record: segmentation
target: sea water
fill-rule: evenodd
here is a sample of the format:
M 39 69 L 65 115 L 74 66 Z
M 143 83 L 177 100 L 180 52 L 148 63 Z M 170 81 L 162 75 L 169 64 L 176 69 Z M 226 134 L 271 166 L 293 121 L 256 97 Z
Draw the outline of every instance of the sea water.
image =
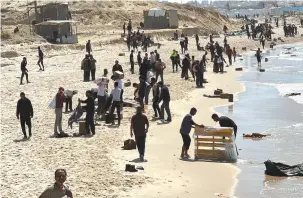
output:
M 258 72 L 256 58 L 253 53 L 249 53 L 238 59 L 237 60 L 238 64 L 248 68 L 248 72 L 241 76 L 239 80 L 245 86 L 246 90 L 237 96 L 238 99 L 233 105 L 220 107 L 216 108 L 216 111 L 232 118 L 238 124 L 238 134 L 236 142 L 239 150 L 239 158 L 237 166 L 242 170 L 238 177 L 238 183 L 235 192 L 235 196 L 249 198 L 267 197 L 284 198 L 288 197 L 295 198 L 303 198 L 303 178 L 294 177 L 290 178 L 285 177 L 281 178 L 267 176 L 264 174 L 265 168 L 264 161 L 269 160 L 280 162 L 292 165 L 303 163 L 303 43 L 300 44 L 284 45 L 271 50 L 263 51 L 262 66 L 266 72 Z M 260 140 L 255 140 L 241 137 L 243 133 L 254 133 L 254 132 L 272 135 Z M 295 96 L 287 97 L 284 95 L 295 92 L 302 93 L 302 96 Z M 268 58 L 268 62 L 265 62 L 265 58 Z

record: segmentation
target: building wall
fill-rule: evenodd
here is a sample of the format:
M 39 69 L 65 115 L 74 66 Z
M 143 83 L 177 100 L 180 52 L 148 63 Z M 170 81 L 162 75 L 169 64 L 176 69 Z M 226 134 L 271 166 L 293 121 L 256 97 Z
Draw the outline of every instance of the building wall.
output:
M 169 20 L 165 17 L 160 17 L 162 16 L 158 17 L 148 16 L 148 11 L 144 11 L 144 29 L 164 29 L 169 28 Z
M 68 20 L 69 18 L 69 12 L 68 5 L 66 4 L 47 4 L 47 5 L 40 7 L 39 11 L 41 12 L 36 15 L 36 19 L 37 23 L 44 22 L 42 21 L 49 20 Z M 37 34 L 41 35 L 42 36 L 52 36 L 52 31 L 56 31 L 61 35 L 69 34 L 71 28 L 71 24 L 62 24 L 59 30 L 59 26 L 51 26 L 45 25 L 37 27 Z
M 177 10 L 169 10 L 167 11 L 169 18 L 169 27 L 172 28 L 178 28 L 178 14 Z

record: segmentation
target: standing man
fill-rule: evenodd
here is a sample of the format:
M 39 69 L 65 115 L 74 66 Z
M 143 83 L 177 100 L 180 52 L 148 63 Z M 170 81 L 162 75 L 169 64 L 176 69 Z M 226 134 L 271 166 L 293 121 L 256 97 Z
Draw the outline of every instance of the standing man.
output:
M 162 82 L 164 83 L 163 73 L 166 68 L 166 66 L 164 62 L 163 63 L 161 59 L 159 59 L 156 63 L 155 65 L 156 79 L 154 80 L 158 81 L 158 77 L 160 76 Z
M 157 62 L 160 58 L 160 55 L 157 51 L 156 49 L 154 52 L 155 54 L 156 60 Z
M 44 55 L 41 49 L 40 50 L 40 45 L 38 48 L 38 53 L 39 59 L 37 63 L 38 64 L 40 69 L 38 69 L 44 71 L 44 66 L 43 61 Z M 41 67 L 42 64 L 42 69 Z M 41 62 L 41 66 L 40 64 Z
M 206 64 L 207 62 L 206 57 L 208 53 L 207 52 L 206 50 L 205 53 L 202 57 L 202 61 L 201 59 L 202 64 L 203 68 L 202 66 L 204 72 L 205 70 L 206 72 Z
M 55 137 L 59 135 L 59 133 L 62 134 L 64 133 L 62 129 L 62 112 L 63 104 L 65 100 L 64 89 L 63 87 L 60 87 L 57 94 L 56 95 L 56 104 L 55 113 L 56 119 L 55 117 L 54 131 L 54 135 Z M 58 134 L 58 130 L 59 128 L 59 132 Z
M 25 123 L 28 127 L 29 133 L 29 137 L 33 136 L 32 135 L 31 130 L 31 119 L 33 116 L 33 108 L 31 102 L 28 98 L 25 97 L 25 93 L 21 91 L 20 95 L 21 99 L 18 100 L 16 114 L 18 120 L 20 115 L 20 120 L 22 131 L 24 135 L 24 139 L 28 138 L 27 137 L 25 126 Z
M 261 60 L 262 56 L 261 55 L 261 51 L 259 47 L 255 55 L 257 59 L 258 64 L 258 68 L 261 68 Z
M 131 68 L 130 70 L 133 75 L 134 73 L 134 58 L 133 54 L 134 50 L 131 50 L 130 56 L 130 60 Z
M 170 58 L 172 62 L 173 74 L 175 71 L 175 67 L 177 72 L 178 71 L 177 58 L 177 54 L 176 50 L 173 50 L 173 52 L 170 57 Z
M 233 51 L 234 63 L 236 60 L 237 53 L 235 47 L 233 47 Z
M 131 118 L 130 135 L 132 138 L 133 134 L 135 135 L 135 139 L 137 146 L 139 154 L 140 161 L 144 161 L 145 147 L 146 138 L 146 134 L 148 133 L 149 126 L 149 122 L 147 118 L 143 113 L 142 115 L 142 107 L 137 107 L 137 113 Z
M 197 49 L 198 50 L 199 50 L 198 45 L 199 47 L 199 37 L 197 33 L 195 36 L 196 43 Z
M 127 25 L 128 34 L 131 34 L 132 30 L 132 23 L 130 19 L 129 18 L 128 27 Z
M 105 93 L 107 82 L 106 84 L 101 82 L 102 83 L 98 84 L 98 90 L 97 94 L 98 102 L 98 115 L 101 115 L 101 117 L 104 117 L 104 109 L 106 102 L 106 98 Z
M 221 116 L 220 118 L 217 114 L 214 114 L 213 113 L 212 118 L 215 122 L 219 122 L 220 126 L 223 127 L 230 127 L 234 129 L 234 134 L 236 139 L 237 131 L 237 126 L 233 120 L 225 116 Z
M 146 90 L 146 83 L 145 79 L 141 76 L 139 78 L 140 83 L 139 84 L 139 92 L 138 90 L 139 97 L 139 101 L 140 105 L 144 110 L 144 101 Z
M 163 102 L 161 106 L 161 112 L 160 119 L 164 120 L 164 108 L 167 114 L 167 120 L 164 121 L 169 122 L 171 122 L 172 121 L 170 109 L 169 105 L 170 101 L 170 94 L 168 89 L 164 84 L 163 86 L 163 82 L 159 81 L 161 82 L 158 82 L 158 86 L 161 88 L 159 100 L 159 104 L 163 99 Z
M 232 59 L 233 51 L 229 45 L 227 45 L 227 48 L 226 53 L 228 57 L 229 61 L 229 65 L 232 65 Z
M 188 80 L 188 71 L 190 67 L 190 62 L 189 53 L 188 55 L 187 53 L 182 61 L 182 71 L 181 78 L 185 78 L 185 80 Z
M 28 76 L 28 71 L 26 67 L 27 66 L 27 62 L 26 57 L 24 57 L 22 62 L 21 63 L 21 72 L 22 72 L 20 81 L 20 85 L 24 84 L 23 83 L 23 81 L 22 83 L 23 79 L 23 78 L 25 74 L 27 83 L 29 83 Z
M 157 118 L 158 116 L 161 117 L 161 113 L 159 105 L 159 95 L 160 97 L 159 87 L 157 83 L 156 84 L 156 80 L 155 78 L 151 78 L 151 82 L 153 95 L 153 102 L 152 106 L 154 111 L 154 117 Z
M 96 65 L 96 60 L 94 59 L 92 54 L 90 55 L 90 59 L 91 71 L 90 69 L 91 73 L 92 81 L 96 80 L 95 79 Z
M 90 56 L 90 54 L 92 51 L 91 43 L 89 39 L 86 44 L 86 51 Z
M 115 124 L 114 119 L 113 113 L 114 113 L 115 108 L 117 109 L 118 123 L 119 127 L 120 126 L 121 118 L 120 114 L 121 102 L 121 90 L 118 86 L 118 82 L 115 82 L 114 84 L 114 88 L 111 92 L 112 102 L 111 110 L 110 111 L 110 115 L 113 120 L 112 124 L 114 125 Z
M 90 78 L 91 65 L 90 56 L 89 54 L 86 54 L 84 60 L 83 58 L 81 65 L 81 69 L 84 71 L 83 76 L 84 82 L 88 82 Z
M 190 157 L 188 153 L 189 147 L 190 147 L 191 139 L 189 135 L 192 127 L 194 126 L 197 127 L 204 127 L 204 125 L 199 125 L 194 122 L 192 118 L 197 112 L 196 108 L 191 108 L 190 113 L 186 115 L 183 119 L 180 130 L 181 135 L 183 140 L 183 144 L 181 154 L 181 156 L 179 157 L 184 158 L 184 157 L 188 158 Z
M 203 74 L 204 70 L 203 69 L 203 65 L 202 60 L 199 64 L 199 61 L 195 61 L 193 66 L 195 71 L 196 79 L 196 87 L 198 88 L 202 88 L 203 86 Z
M 89 134 L 91 129 L 92 135 L 95 135 L 94 115 L 95 110 L 94 103 L 94 98 L 92 97 L 92 93 L 89 89 L 86 93 L 87 99 L 85 100 L 80 100 L 79 98 L 79 102 L 88 104 L 86 106 L 86 116 L 85 123 L 86 133 Z
M 123 28 L 123 34 L 125 37 L 126 24 L 124 21 Z
M 137 55 L 137 60 L 139 67 L 141 67 L 142 61 L 141 52 L 139 51 Z
M 72 192 L 68 189 L 68 187 L 64 185 L 64 183 L 66 180 L 67 174 L 65 169 L 57 169 L 55 172 L 55 183 L 50 187 L 45 190 L 39 197 L 40 198 L 51 198 L 60 197 L 73 198 Z

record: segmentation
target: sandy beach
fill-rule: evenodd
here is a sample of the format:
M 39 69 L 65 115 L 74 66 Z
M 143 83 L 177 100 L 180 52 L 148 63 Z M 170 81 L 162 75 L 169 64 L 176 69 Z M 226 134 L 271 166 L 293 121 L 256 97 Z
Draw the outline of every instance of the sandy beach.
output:
M 164 72 L 164 78 L 172 96 L 171 108 L 173 121 L 168 124 L 150 120 L 151 124 L 146 143 L 146 162 L 139 163 L 134 160 L 138 158 L 137 150 L 126 151 L 121 149 L 124 140 L 129 138 L 129 126 L 130 118 L 136 111 L 132 108 L 125 108 L 120 128 L 108 126 L 100 122 L 100 126 L 96 126 L 96 133 L 95 137 L 64 138 L 60 139 L 52 138 L 55 115 L 53 110 L 46 108 L 60 86 L 72 90 L 78 90 L 78 94 L 73 99 L 74 108 L 78 98 L 85 99 L 85 91 L 97 86 L 91 82 L 83 82 L 83 72 L 80 68 L 80 64 L 85 54 L 84 44 L 90 37 L 84 33 L 79 36 L 80 43 L 76 45 L 52 45 L 42 41 L 21 44 L 7 43 L 1 46 L 1 52 L 16 51 L 17 56 L 1 56 L 1 188 L 0 193 L 2 198 L 19 197 L 38 197 L 44 189 L 54 181 L 54 171 L 58 168 L 63 168 L 67 170 L 67 182 L 75 197 L 143 197 L 147 198 L 158 197 L 177 197 L 181 198 L 216 197 L 221 194 L 228 197 L 233 197 L 233 190 L 237 183 L 237 174 L 241 171 L 232 164 L 196 161 L 193 160 L 193 147 L 190 153 L 192 158 L 186 161 L 179 159 L 182 141 L 179 131 L 182 119 L 189 111 L 191 107 L 196 107 L 198 111 L 194 119 L 198 123 L 210 126 L 215 124 L 211 117 L 213 107 L 228 104 L 227 100 L 203 97 L 203 94 L 212 94 L 215 89 L 220 88 L 225 92 L 234 94 L 243 91 L 243 86 L 235 80 L 246 71 L 235 71 L 237 62 L 233 65 L 225 68 L 226 74 L 216 74 L 212 72 L 212 65 L 209 60 L 205 77 L 208 82 L 203 89 L 196 89 L 193 79 L 186 81 L 180 79 L 180 73 L 172 73 L 171 62 L 169 58 L 173 49 L 179 49 L 179 41 L 170 41 L 163 37 L 158 37 L 156 41 L 162 44 L 161 48 L 151 47 L 148 52 L 157 49 L 167 68 Z M 114 61 L 118 60 L 126 72 L 124 81 L 129 80 L 133 82 L 138 82 L 138 65 L 135 65 L 135 75 L 130 74 L 129 53 L 125 43 L 107 43 L 106 38 L 118 38 L 122 30 L 117 30 L 113 35 L 99 37 L 93 37 L 92 42 L 93 55 L 97 62 L 96 76 L 101 76 L 105 68 L 111 71 Z M 31 101 L 34 109 L 33 126 L 33 137 L 28 141 L 21 141 L 22 134 L 19 122 L 15 115 L 16 106 L 20 92 L 24 92 Z M 246 47 L 248 51 L 257 49 L 261 44 L 257 41 L 248 40 L 246 36 L 234 36 L 227 39 L 231 47 L 235 47 L 239 54 L 244 53 L 242 47 Z M 20 77 L 20 63 L 23 56 L 27 56 L 30 84 L 19 85 Z M 39 45 L 46 55 L 45 60 L 45 72 L 38 71 L 37 60 L 37 49 Z M 203 52 L 196 50 L 194 38 L 189 39 L 189 54 L 201 59 Z M 143 166 L 145 170 L 134 173 L 128 173 L 123 170 L 127 163 Z M 78 127 L 75 123 L 73 129 L 67 129 L 68 114 L 63 114 L 63 128 L 66 133 L 71 134 L 78 132 Z M 125 98 L 133 98 L 133 88 L 128 86 L 125 90 Z M 286 43 L 296 42 L 303 39 L 299 36 L 292 38 L 283 38 Z M 273 36 L 275 38 L 282 37 L 284 30 L 280 27 Z M 153 113 L 150 104 L 146 113 L 150 119 Z M 209 40 L 201 37 L 200 41 L 203 47 Z M 224 37 L 213 39 L 222 45 Z M 117 56 L 120 52 L 125 52 L 125 56 Z M 110 89 L 114 86 L 111 81 Z M 268 42 L 265 47 L 270 47 Z

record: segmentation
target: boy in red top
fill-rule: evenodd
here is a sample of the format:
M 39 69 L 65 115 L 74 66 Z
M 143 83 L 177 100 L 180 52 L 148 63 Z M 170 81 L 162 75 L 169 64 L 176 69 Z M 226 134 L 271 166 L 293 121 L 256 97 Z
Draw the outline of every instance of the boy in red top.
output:
M 137 107 L 137 113 L 132 117 L 131 121 L 130 134 L 132 138 L 133 134 L 134 133 L 138 151 L 140 156 L 140 161 L 144 161 L 145 146 L 146 136 L 147 131 L 148 133 L 149 126 L 149 122 L 147 118 L 143 113 L 142 115 L 142 107 L 140 106 L 141 107 Z
M 62 112 L 63 104 L 65 100 L 64 89 L 63 87 L 60 87 L 57 94 L 56 95 L 56 104 L 55 113 L 56 115 L 54 127 L 54 136 L 58 136 L 58 128 L 60 134 L 64 133 L 62 129 Z

